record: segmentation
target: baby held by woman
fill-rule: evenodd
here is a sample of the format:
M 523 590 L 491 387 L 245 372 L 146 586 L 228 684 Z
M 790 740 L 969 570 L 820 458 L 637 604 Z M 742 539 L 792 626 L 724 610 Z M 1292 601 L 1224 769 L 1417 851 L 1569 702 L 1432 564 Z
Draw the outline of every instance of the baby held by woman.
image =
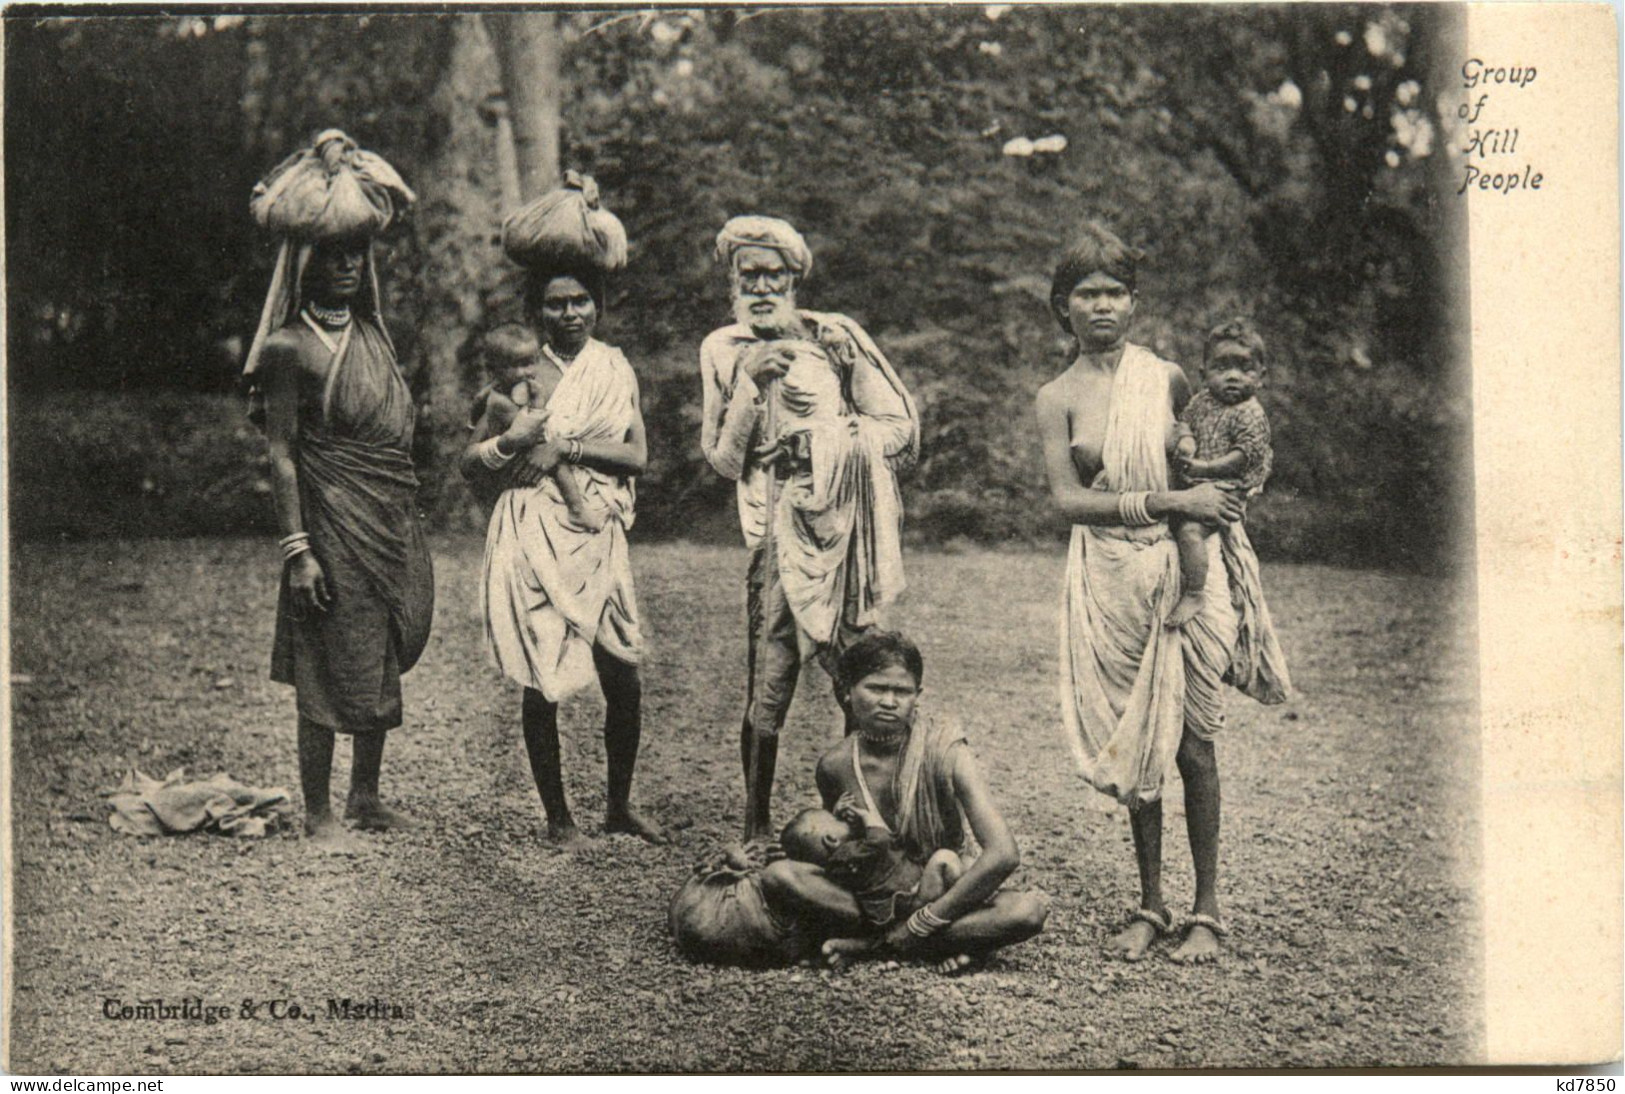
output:
M 1250 322 L 1237 317 L 1214 327 L 1205 338 L 1202 371 L 1204 389 L 1193 396 L 1184 410 L 1172 452 L 1174 468 L 1186 484 L 1211 480 L 1240 491 L 1244 499 L 1259 494 L 1272 470 L 1273 460 L 1268 419 L 1255 393 L 1262 387 L 1267 358 L 1262 338 Z M 1199 614 L 1209 569 L 1207 538 L 1217 530 L 1196 521 L 1181 521 L 1174 524 L 1183 592 L 1167 622 L 1178 627 Z
M 893 834 L 879 814 L 864 808 L 850 794 L 838 799 L 833 812 L 818 808 L 804 809 L 781 832 L 780 845 L 790 859 L 821 866 L 830 880 L 855 895 L 867 925 L 878 929 L 892 925 L 899 916 L 930 916 L 923 906 L 941 896 L 962 874 L 965 869 L 957 852 L 945 849 L 934 852 L 923 865 L 912 861 L 894 842 Z M 835 965 L 874 949 L 882 943 L 878 933 L 872 937 L 833 940 L 824 947 L 825 958 Z

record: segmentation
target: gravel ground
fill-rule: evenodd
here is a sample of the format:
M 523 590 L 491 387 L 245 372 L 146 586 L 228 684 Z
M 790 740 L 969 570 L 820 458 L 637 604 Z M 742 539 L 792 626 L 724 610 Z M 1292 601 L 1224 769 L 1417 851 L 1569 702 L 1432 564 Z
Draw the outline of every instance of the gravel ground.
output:
M 1127 814 L 1080 784 L 1060 740 L 1053 679 L 1061 552 L 912 553 L 909 591 L 894 618 L 923 645 L 928 701 L 960 713 L 1025 858 L 1011 886 L 1045 890 L 1055 903 L 1047 933 L 967 975 L 948 980 L 921 966 L 749 971 L 688 965 L 665 936 L 665 904 L 692 864 L 735 832 L 743 794 L 735 756 L 743 677 L 742 549 L 637 544 L 634 559 L 649 636 L 640 803 L 679 837 L 664 849 L 617 835 L 573 856 L 547 848 L 517 729 L 518 692 L 488 666 L 475 593 L 482 545 L 460 537 L 438 541 L 439 618 L 422 664 L 406 679 L 408 726 L 390 738 L 384 793 L 419 819 L 414 830 L 366 837 L 353 858 L 315 855 L 292 832 L 257 841 L 208 836 L 132 839 L 111 831 L 101 797 L 128 765 L 297 788 L 291 692 L 267 680 L 275 546 L 234 540 L 18 544 L 13 555 L 13 956 L 10 1070 L 21 1073 L 670 1071 L 1405 1066 L 1472 1063 L 1480 1047 L 1476 732 L 1469 603 L 1439 579 L 1301 566 L 1266 566 L 1265 579 L 1300 696 L 1273 709 L 1236 697 L 1220 755 L 1225 794 L 1221 889 L 1232 936 L 1217 967 L 1182 970 L 1157 953 L 1135 967 L 1102 959 L 1098 944 L 1136 899 Z M 826 680 L 806 677 L 786 731 L 777 814 L 813 800 L 812 763 L 839 726 Z M 579 819 L 596 836 L 605 796 L 597 695 L 565 704 L 566 764 Z M 160 997 L 229 1007 L 224 1022 L 108 1020 L 104 1005 Z M 1166 877 L 1171 904 L 1188 905 L 1191 884 L 1178 787 L 1169 794 Z M 329 1021 L 328 998 L 411 1007 L 411 1017 Z M 273 999 L 297 1004 L 315 1020 L 269 1017 Z M 262 1003 L 256 1020 L 239 1017 L 244 999 Z M 349 776 L 343 748 L 335 788 Z

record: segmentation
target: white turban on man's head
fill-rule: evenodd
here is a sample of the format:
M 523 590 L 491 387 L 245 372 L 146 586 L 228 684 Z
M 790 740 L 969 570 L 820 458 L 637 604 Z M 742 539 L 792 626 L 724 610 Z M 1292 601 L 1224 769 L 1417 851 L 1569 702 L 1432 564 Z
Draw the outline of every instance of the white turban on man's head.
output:
M 803 279 L 811 272 L 812 254 L 801 234 L 789 222 L 774 217 L 748 215 L 731 218 L 724 226 L 716 240 L 716 258 L 732 268 L 734 257 L 739 250 L 746 247 L 764 247 L 780 252 L 790 270 Z

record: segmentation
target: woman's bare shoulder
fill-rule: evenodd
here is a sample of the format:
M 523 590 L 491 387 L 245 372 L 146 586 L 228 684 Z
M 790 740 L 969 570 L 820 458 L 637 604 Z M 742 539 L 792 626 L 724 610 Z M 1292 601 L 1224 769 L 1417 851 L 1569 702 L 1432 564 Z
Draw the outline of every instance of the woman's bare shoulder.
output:
M 262 348 L 262 354 L 284 357 L 298 353 L 302 346 L 302 339 L 296 327 L 284 327 L 269 334 Z
M 1160 357 L 1156 358 L 1160 361 L 1170 378 L 1177 378 L 1181 380 L 1187 379 L 1187 375 L 1184 368 L 1179 363 L 1167 358 Z
M 821 778 L 839 779 L 842 773 L 843 764 L 850 755 L 850 738 L 844 738 L 823 752 L 816 764 L 816 775 Z
M 1034 400 L 1040 415 L 1075 412 L 1098 396 L 1097 389 L 1090 384 L 1089 378 L 1073 368 L 1069 368 L 1039 388 Z
M 310 339 L 299 328 L 289 325 L 268 335 L 261 351 L 262 366 L 278 369 L 290 367 L 301 367 L 307 370 L 318 368 L 321 363 L 309 350 Z
M 1188 401 L 1192 393 L 1192 388 L 1187 374 L 1181 365 L 1171 361 L 1164 360 L 1167 372 L 1170 391 L 1178 405 Z
M 1035 403 L 1041 412 L 1047 409 L 1063 408 L 1071 404 L 1074 386 L 1070 379 L 1070 371 L 1054 378 L 1041 386 L 1036 392 Z

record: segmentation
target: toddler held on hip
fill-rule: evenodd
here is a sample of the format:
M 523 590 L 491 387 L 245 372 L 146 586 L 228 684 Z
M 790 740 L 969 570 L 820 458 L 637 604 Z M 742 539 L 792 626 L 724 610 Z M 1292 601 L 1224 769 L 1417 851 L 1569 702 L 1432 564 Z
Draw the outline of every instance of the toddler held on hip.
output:
M 484 333 L 478 349 L 491 382 L 474 396 L 469 423 L 488 437 L 496 437 L 505 432 L 525 409 L 547 415 L 546 405 L 563 375 L 543 353 L 539 341 L 527 326 L 510 322 Z M 551 472 L 574 524 L 596 531 L 604 527 L 606 517 L 588 506 L 575 467 L 562 463 Z
M 1181 485 L 1210 481 L 1241 492 L 1245 499 L 1259 494 L 1273 467 L 1268 419 L 1256 395 L 1268 370 L 1264 342 L 1251 321 L 1236 317 L 1214 327 L 1205 337 L 1202 370 L 1203 387 L 1186 406 L 1172 446 L 1172 464 Z M 1168 626 L 1181 626 L 1201 611 L 1208 575 L 1207 538 L 1217 530 L 1198 521 L 1182 520 L 1174 523 L 1183 594 L 1168 617 Z

